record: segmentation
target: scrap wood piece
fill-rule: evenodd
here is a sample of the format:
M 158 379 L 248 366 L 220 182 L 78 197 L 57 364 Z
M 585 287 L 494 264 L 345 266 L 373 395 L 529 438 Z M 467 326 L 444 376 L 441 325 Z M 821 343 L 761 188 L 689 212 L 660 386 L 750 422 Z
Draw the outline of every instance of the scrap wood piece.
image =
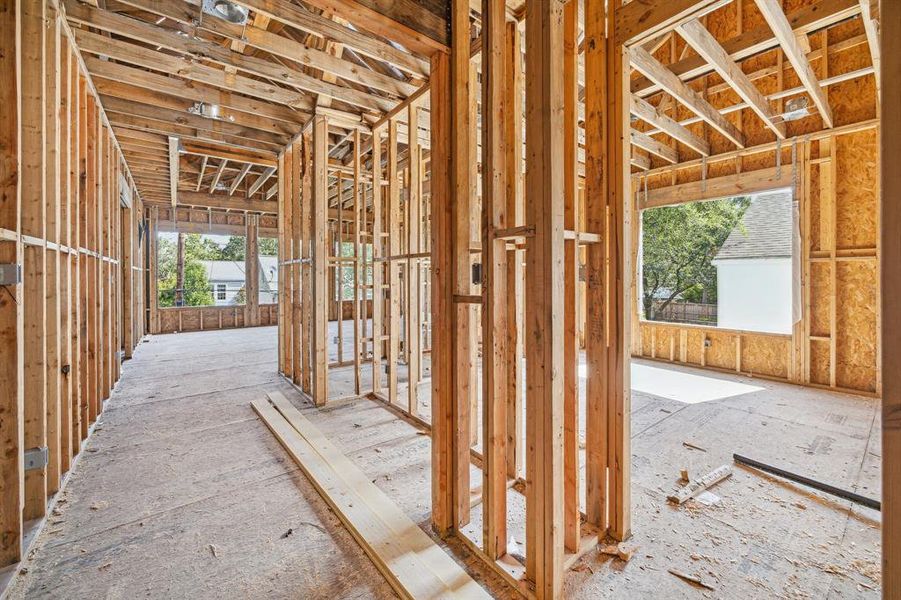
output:
M 403 598 L 445 598 L 458 597 L 489 598 L 482 588 L 449 556 L 380 490 L 368 480 L 359 468 L 336 449 L 326 437 L 280 394 L 271 393 L 270 402 L 255 400 L 251 405 L 373 562 L 396 592 Z
M 626 545 L 622 543 L 620 543 L 613 545 L 606 545 L 601 547 L 600 552 L 603 554 L 616 557 L 625 562 L 630 561 L 638 547 L 633 545 Z
M 667 500 L 671 503 L 679 505 L 701 493 L 710 487 L 723 480 L 731 476 L 733 472 L 731 466 L 727 465 L 722 465 L 713 471 L 693 481 L 681 488 L 673 494 L 667 496 Z
M 668 572 L 673 575 L 688 582 L 710 590 L 716 590 L 713 586 L 705 582 L 699 577 L 685 573 L 674 568 L 669 568 Z

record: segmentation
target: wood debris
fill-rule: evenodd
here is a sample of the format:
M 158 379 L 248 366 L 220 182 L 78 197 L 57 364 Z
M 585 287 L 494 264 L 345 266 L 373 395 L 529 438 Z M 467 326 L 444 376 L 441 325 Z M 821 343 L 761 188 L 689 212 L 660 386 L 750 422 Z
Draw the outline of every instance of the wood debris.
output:
M 629 562 L 638 548 L 638 546 L 630 545 L 629 546 L 621 543 L 613 545 L 605 545 L 600 548 L 600 553 L 616 557 L 625 562 Z
M 733 472 L 731 466 L 727 465 L 722 465 L 713 471 L 691 482 L 674 493 L 667 496 L 667 500 L 672 503 L 679 505 L 692 498 L 719 482 L 731 476 Z

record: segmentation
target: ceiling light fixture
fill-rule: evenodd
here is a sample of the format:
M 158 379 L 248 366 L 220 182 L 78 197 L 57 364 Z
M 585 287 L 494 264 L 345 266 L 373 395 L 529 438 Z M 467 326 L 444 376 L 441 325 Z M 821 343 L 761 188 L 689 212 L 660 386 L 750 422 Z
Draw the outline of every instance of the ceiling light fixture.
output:
M 208 14 L 225 20 L 231 23 L 242 25 L 247 22 L 249 12 L 247 8 L 236 4 L 228 0 L 203 0 L 203 11 Z
M 801 119 L 809 115 L 808 100 L 806 96 L 799 96 L 794 98 L 787 100 L 784 107 L 784 111 L 782 115 L 783 121 L 793 121 Z

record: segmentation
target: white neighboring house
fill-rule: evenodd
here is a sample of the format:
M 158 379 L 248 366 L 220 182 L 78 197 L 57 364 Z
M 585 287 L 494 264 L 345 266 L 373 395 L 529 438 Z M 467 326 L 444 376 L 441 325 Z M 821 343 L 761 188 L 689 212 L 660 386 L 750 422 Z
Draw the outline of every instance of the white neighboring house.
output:
M 790 191 L 783 190 L 754 196 L 743 217 L 743 223 L 734 228 L 712 262 L 717 267 L 718 311 L 718 327 L 732 329 L 782 333 L 790 333 L 792 328 L 792 197 Z
M 226 306 L 238 304 L 235 300 L 238 293 L 245 285 L 245 261 L 222 261 L 206 260 L 201 261 L 205 269 L 212 291 L 215 306 Z M 259 256 L 259 304 L 268 304 L 277 303 L 278 277 L 278 258 L 274 256 Z

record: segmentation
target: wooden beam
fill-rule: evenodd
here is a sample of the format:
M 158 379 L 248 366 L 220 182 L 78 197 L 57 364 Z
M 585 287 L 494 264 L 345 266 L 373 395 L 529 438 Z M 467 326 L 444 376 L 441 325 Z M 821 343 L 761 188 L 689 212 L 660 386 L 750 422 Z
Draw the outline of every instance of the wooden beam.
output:
M 82 52 L 99 56 L 104 56 L 138 66 L 199 82 L 207 85 L 291 107 L 310 114 L 314 108 L 312 98 L 306 94 L 240 75 L 227 74 L 222 70 L 195 62 L 189 62 L 182 57 L 176 57 L 120 40 L 113 39 L 81 29 L 75 29 L 75 35 L 77 44 Z
M 210 142 L 188 142 L 182 141 L 182 148 L 186 154 L 191 154 L 229 161 L 248 163 L 268 167 L 276 166 L 275 156 L 266 151 L 238 150 L 227 147 L 217 145 Z M 132 130 L 126 130 L 130 133 L 143 133 Z
M 657 128 L 706 157 L 710 155 L 709 143 L 694 134 L 681 124 L 659 111 L 652 105 L 638 96 L 632 95 L 630 99 L 630 110 L 632 114 Z
M 203 156 L 202 159 L 201 167 L 199 172 L 196 186 L 195 191 L 199 192 L 202 185 L 203 179 L 208 161 L 209 157 L 207 156 Z
M 564 239 L 563 364 L 563 467 L 564 550 L 571 553 L 579 552 L 581 538 L 580 481 L 579 364 L 579 311 L 578 300 L 580 251 L 577 239 Z M 563 19 L 563 183 L 563 224 L 565 230 L 574 231 L 580 229 L 579 158 L 579 87 L 578 76 L 580 23 L 578 2 L 568 2 L 564 8 Z
M 430 83 L 431 87 L 430 135 L 431 153 L 431 212 L 430 235 L 431 271 L 432 369 L 431 397 L 432 401 L 431 472 L 431 525 L 439 534 L 444 535 L 454 530 L 454 441 L 456 437 L 453 425 L 453 342 L 455 308 L 453 301 L 453 245 L 451 204 L 453 193 L 451 162 L 454 139 L 451 66 L 457 62 L 458 46 L 452 45 L 451 56 L 437 52 L 432 58 Z M 373 194 L 377 193 L 377 163 L 375 159 L 379 143 L 376 136 L 373 143 Z M 454 24 L 460 23 L 459 2 L 455 2 Z
M 881 88 L 881 70 L 880 63 L 881 49 L 878 24 L 874 18 L 872 12 L 872 0 L 859 0 L 861 12 L 861 17 L 868 43 L 876 84 L 878 94 Z
M 522 476 L 524 450 L 522 441 L 523 423 L 522 408 L 523 386 L 523 330 L 524 284 L 523 275 L 524 249 L 515 249 L 507 253 L 507 323 L 506 360 L 508 371 L 506 444 L 507 448 L 507 476 L 512 479 Z M 519 22 L 511 21 L 506 24 L 506 96 L 507 100 L 505 120 L 506 180 L 506 222 L 508 227 L 517 227 L 524 224 L 523 147 L 523 55 Z
M 789 13 L 788 19 L 796 36 L 818 30 L 852 17 L 860 11 L 859 0 L 820 0 Z M 723 42 L 723 47 L 735 62 L 780 46 L 769 27 L 765 23 L 744 31 L 738 35 Z M 712 67 L 701 56 L 691 55 L 668 66 L 681 79 L 687 81 L 713 71 Z M 633 78 L 630 85 L 632 93 L 645 97 L 660 88 L 646 77 Z
M 235 191 L 244 179 L 247 174 L 252 166 L 250 163 L 246 163 L 242 166 L 240 171 L 231 184 L 229 188 L 228 195 L 233 196 Z
M 436 51 L 447 51 L 449 40 L 447 25 L 444 15 L 430 10 L 427 4 L 416 0 L 309 0 L 311 5 L 341 17 L 354 24 L 357 28 L 366 30 L 382 37 L 395 40 L 413 52 L 427 57 Z
M 197 102 L 189 97 L 173 95 L 118 81 L 111 80 L 100 76 L 93 76 L 94 85 L 100 95 L 139 103 L 173 111 L 177 114 L 179 119 L 186 115 L 191 115 L 190 111 L 195 110 Z M 220 106 L 221 121 L 266 133 L 287 136 L 293 136 L 299 130 L 300 126 L 264 116 L 236 110 L 230 110 Z
M 634 68 L 653 81 L 739 147 L 744 147 L 744 138 L 740 131 L 715 108 L 668 69 L 641 47 L 633 47 L 629 52 L 631 62 Z
M 754 0 L 763 17 L 770 27 L 801 82 L 817 107 L 827 128 L 833 128 L 833 120 L 830 106 L 824 92 L 820 86 L 816 76 L 797 40 L 790 24 L 781 7 L 781 3 L 776 0 Z
M 169 184 L 171 203 L 173 207 L 177 205 L 177 193 L 179 178 L 179 141 L 178 137 L 168 136 L 168 153 L 169 175 Z
M 312 397 L 315 404 L 320 407 L 325 404 L 328 397 L 327 378 L 328 362 L 327 347 L 328 325 L 328 313 L 327 309 L 328 289 L 327 279 L 329 254 L 327 242 L 328 186 L 327 168 L 328 156 L 328 118 L 317 114 L 313 119 L 312 132 L 312 236 L 311 240 L 313 273 L 312 274 L 313 321 L 312 336 Z
M 259 213 L 277 214 L 277 202 L 269 200 L 257 200 L 221 194 L 213 194 L 183 190 L 178 190 L 178 206 L 194 206 L 192 207 L 252 212 Z
M 262 187 L 276 172 L 276 167 L 267 167 L 264 171 L 254 182 L 248 190 L 247 196 L 251 197 L 259 191 Z
M 695 201 L 717 199 L 753 193 L 781 187 L 792 186 L 792 169 L 787 167 L 781 169 L 774 167 L 751 171 L 745 171 L 738 174 L 711 178 L 704 180 L 653 189 L 639 195 L 639 206 L 640 210 L 665 206 L 672 206 Z
M 563 588 L 564 519 L 563 504 L 563 390 L 564 232 L 562 197 L 564 192 L 563 105 L 563 52 L 562 3 L 543 0 L 527 0 L 526 43 L 528 58 L 526 65 L 526 222 L 535 229 L 526 249 L 526 287 L 530 295 L 525 317 L 526 385 L 527 484 L 526 489 L 526 574 L 534 583 L 538 598 L 560 598 Z
M 684 21 L 700 17 L 728 3 L 732 0 L 638 0 L 625 5 L 618 11 L 614 26 L 615 41 L 620 45 L 633 46 L 649 41 L 671 30 Z
M 179 35 L 176 31 L 100 9 L 96 9 L 72 0 L 67 0 L 67 17 L 71 21 L 109 32 L 160 48 L 165 48 L 191 57 L 198 56 L 208 61 L 215 62 L 229 69 L 243 71 L 253 76 L 266 78 L 311 93 L 329 96 L 368 110 L 376 107 L 382 110 L 388 110 L 394 105 L 382 97 L 355 89 L 336 85 L 294 69 L 254 56 L 245 55 L 214 43 L 197 38 Z M 162 53 L 146 49 L 148 57 Z
M 20 234 L 45 239 L 45 175 L 44 171 L 45 117 L 44 95 L 45 89 L 46 12 L 44 2 L 21 2 L 19 31 L 20 131 L 20 153 L 19 187 L 21 214 Z M 44 247 L 27 245 L 24 249 L 24 258 L 22 267 L 24 327 L 23 331 L 24 373 L 24 450 L 44 447 L 47 443 L 45 308 L 46 287 Z M 47 467 L 25 471 L 23 517 L 26 521 L 42 517 L 46 514 L 47 494 Z
M 330 39 L 344 45 L 365 56 L 387 62 L 404 71 L 420 77 L 427 77 L 429 72 L 428 62 L 408 53 L 381 39 L 342 25 L 324 16 L 317 15 L 302 7 L 287 0 L 238 0 L 238 3 L 258 13 L 264 14 L 275 20 L 313 35 Z M 135 4 L 135 0 L 122 0 L 130 4 Z M 141 0 L 141 4 L 148 4 L 151 0 Z
M 228 162 L 228 159 L 223 159 L 220 164 L 213 177 L 210 186 L 210 194 L 214 194 L 217 186 L 225 169 Z
M 248 215 L 244 218 L 246 223 L 245 244 L 245 266 L 244 270 L 245 280 L 245 293 L 244 322 L 245 326 L 254 326 L 259 324 L 259 215 Z
M 882 2 L 880 6 L 882 58 L 880 65 L 882 83 L 880 149 L 881 162 L 880 237 L 881 303 L 882 433 L 882 586 L 884 599 L 896 600 L 901 599 L 901 321 L 897 299 L 901 291 L 901 237 L 897 234 L 901 227 L 901 204 L 895 200 L 901 196 L 901 171 L 892 164 L 894 157 L 901 156 L 901 111 L 897 111 L 897 100 L 901 95 L 901 2 Z
M 494 231 L 506 228 L 506 148 L 504 115 L 507 109 L 505 82 L 505 7 L 503 2 L 482 0 L 482 153 L 481 260 L 483 272 L 482 299 L 482 351 L 483 505 L 483 551 L 494 561 L 507 552 L 507 462 L 506 450 L 508 357 L 507 352 L 507 300 L 506 241 L 494 236 Z
M 633 129 L 630 133 L 630 139 L 632 144 L 664 159 L 673 164 L 678 163 L 678 154 L 675 149 L 643 133 Z
M 718 42 L 697 19 L 685 22 L 676 29 L 683 39 L 701 56 L 710 63 L 722 78 L 748 105 L 780 139 L 786 139 L 786 129 L 784 123 L 775 119 L 782 118 L 771 107 L 768 100 L 761 94 L 741 68 L 728 54 Z
M 195 102 L 203 102 L 240 112 L 235 121 L 240 123 L 249 116 L 272 120 L 271 130 L 284 133 L 298 131 L 311 113 L 220 89 L 214 86 L 160 74 L 127 65 L 104 60 L 85 54 L 83 59 L 93 80 L 103 79 L 121 84 L 116 87 L 120 92 L 110 91 L 108 95 L 136 99 L 121 92 L 122 85 L 134 86 L 151 95 L 143 97 L 151 100 L 151 104 L 166 104 L 160 102 L 159 94 Z M 99 81 L 97 87 L 99 92 L 109 87 L 103 81 Z M 243 123 L 253 128 L 255 123 Z
M 24 333 L 23 313 L 19 308 L 23 295 L 23 286 L 20 282 L 3 288 L 2 292 L 10 301 L 0 302 L 0 353 L 4 357 L 0 364 L 0 387 L 4 392 L 0 399 L 0 411 L 4 415 L 0 422 L 0 507 L 0 565 L 5 566 L 17 563 L 22 557 L 23 545 L 22 497 L 24 485 L 23 453 L 24 449 L 23 431 L 20 426 L 24 417 L 23 357 L 21 344 Z M 0 88 L 0 104 L 7 108 L 0 122 L 0 229 L 19 232 L 21 204 L 19 140 L 21 136 L 18 105 L 21 82 L 16 74 L 22 50 L 17 35 L 17 22 L 21 15 L 21 3 L 7 2 L 0 9 L 0 78 L 4 83 Z M 0 264 L 22 264 L 22 243 L 18 240 L 0 239 Z

